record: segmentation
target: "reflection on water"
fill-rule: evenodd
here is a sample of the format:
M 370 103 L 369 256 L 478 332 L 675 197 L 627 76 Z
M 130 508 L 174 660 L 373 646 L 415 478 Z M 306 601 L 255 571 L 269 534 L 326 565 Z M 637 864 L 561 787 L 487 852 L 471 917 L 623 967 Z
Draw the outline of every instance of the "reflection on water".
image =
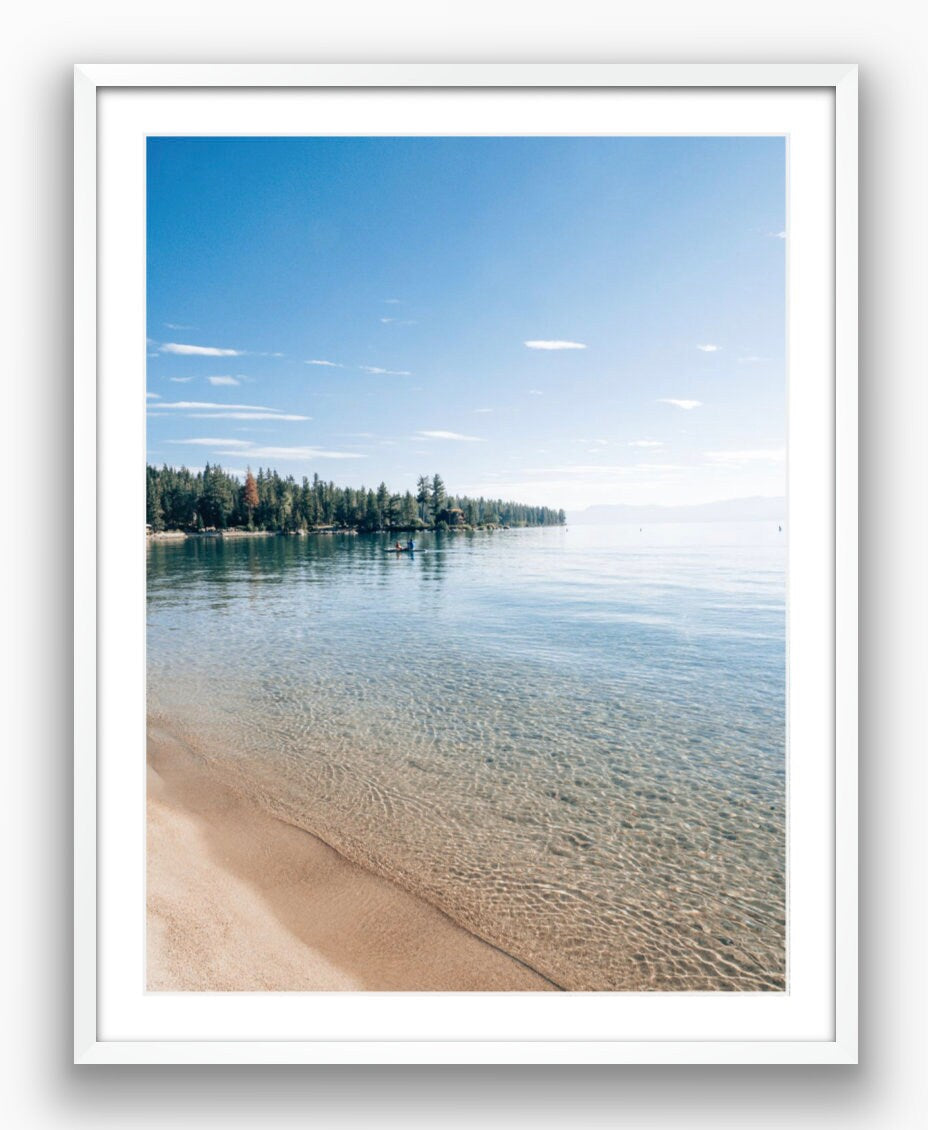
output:
M 783 989 L 785 984 L 785 546 L 774 525 L 750 523 L 737 526 L 581 527 L 418 537 L 416 556 L 385 553 L 389 538 L 348 535 L 156 542 L 149 549 L 149 706 L 240 787 L 285 818 L 320 835 L 344 854 L 426 897 L 464 925 L 570 989 L 671 990 Z

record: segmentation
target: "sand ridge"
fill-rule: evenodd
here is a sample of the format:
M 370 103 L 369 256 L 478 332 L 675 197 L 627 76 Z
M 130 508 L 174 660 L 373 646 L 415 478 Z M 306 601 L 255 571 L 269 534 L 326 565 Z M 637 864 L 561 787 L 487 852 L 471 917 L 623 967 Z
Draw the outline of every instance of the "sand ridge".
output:
M 147 988 L 154 991 L 312 991 L 324 990 L 547 991 L 557 987 L 527 966 L 458 926 L 438 909 L 392 883 L 352 863 L 315 836 L 270 815 L 220 781 L 204 761 L 163 730 L 148 727 L 147 862 Z

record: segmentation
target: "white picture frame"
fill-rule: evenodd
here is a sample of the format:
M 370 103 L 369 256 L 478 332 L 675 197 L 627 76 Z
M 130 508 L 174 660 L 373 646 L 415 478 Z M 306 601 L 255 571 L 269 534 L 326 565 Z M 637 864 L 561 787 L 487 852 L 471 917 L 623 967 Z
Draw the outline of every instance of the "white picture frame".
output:
M 75 67 L 75 488 L 83 517 L 75 533 L 75 1063 L 855 1063 L 857 1052 L 857 67 L 849 64 L 345 64 L 106 64 Z M 779 1003 L 744 1001 L 712 1016 L 711 1001 L 667 1001 L 678 994 L 588 994 L 453 994 L 450 1019 L 437 1024 L 428 1005 L 393 994 L 312 994 L 314 1021 L 307 1026 L 305 994 L 277 994 L 278 1014 L 261 1017 L 263 994 L 201 994 L 195 1011 L 182 993 L 147 996 L 138 975 L 145 925 L 131 897 L 116 925 L 109 912 L 134 881 L 143 896 L 144 809 L 134 807 L 110 752 L 114 742 L 138 744 L 140 764 L 144 738 L 144 652 L 132 492 L 120 495 L 107 472 L 111 460 L 130 458 L 144 439 L 144 394 L 131 380 L 116 386 L 111 376 L 116 359 L 129 375 L 144 371 L 144 312 L 135 301 L 144 280 L 144 224 L 139 228 L 139 172 L 144 170 L 144 135 L 162 130 L 155 107 L 170 107 L 165 122 L 188 116 L 193 99 L 209 94 L 204 110 L 191 115 L 189 132 L 236 132 L 218 121 L 220 104 L 251 99 L 258 108 L 240 132 L 261 132 L 261 96 L 284 95 L 290 104 L 337 91 L 355 91 L 362 118 L 375 91 L 383 104 L 380 132 L 390 128 L 390 91 L 417 114 L 441 97 L 463 106 L 481 96 L 521 95 L 529 115 L 547 100 L 576 95 L 578 132 L 604 132 L 600 118 L 586 126 L 583 94 L 634 96 L 634 108 L 659 100 L 690 125 L 684 132 L 717 132 L 720 117 L 699 121 L 706 94 L 721 115 L 726 101 L 748 107 L 732 132 L 779 132 L 775 96 L 823 96 L 818 128 L 828 134 L 824 151 L 807 141 L 820 164 L 818 182 L 802 189 L 802 128 L 798 123 L 794 190 L 818 196 L 817 211 L 791 196 L 791 245 L 818 249 L 790 271 L 790 505 L 800 474 L 810 547 L 791 552 L 791 600 L 819 610 L 817 636 L 791 652 L 790 687 L 796 698 L 809 700 L 810 771 L 793 773 L 790 787 L 806 815 L 797 818 L 791 853 L 804 826 L 810 830 L 802 869 L 817 881 L 790 902 L 796 922 L 808 915 L 810 942 L 791 927 L 791 943 L 816 950 Z M 339 1022 L 318 997 L 341 998 Z M 790 630 L 811 631 L 804 616 L 791 613 Z M 86 512 L 92 482 L 97 485 L 98 513 Z M 819 287 L 798 302 L 794 286 L 813 286 Z M 832 226 L 822 224 L 826 197 Z M 616 1008 L 633 1017 L 619 1025 Z M 115 529 L 122 515 L 130 531 Z

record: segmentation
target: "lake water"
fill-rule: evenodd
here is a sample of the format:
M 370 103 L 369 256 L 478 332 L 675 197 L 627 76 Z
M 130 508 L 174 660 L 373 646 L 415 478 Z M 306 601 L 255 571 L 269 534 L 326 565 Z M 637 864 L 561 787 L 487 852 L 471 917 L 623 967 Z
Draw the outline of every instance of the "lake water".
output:
M 761 522 L 733 525 L 593 526 L 418 536 L 415 556 L 385 553 L 390 538 L 344 534 L 149 543 L 148 634 L 149 713 L 213 762 L 218 772 L 286 820 L 319 835 L 346 856 L 421 895 L 470 930 L 518 957 L 567 990 L 781 990 L 785 988 L 785 534 Z

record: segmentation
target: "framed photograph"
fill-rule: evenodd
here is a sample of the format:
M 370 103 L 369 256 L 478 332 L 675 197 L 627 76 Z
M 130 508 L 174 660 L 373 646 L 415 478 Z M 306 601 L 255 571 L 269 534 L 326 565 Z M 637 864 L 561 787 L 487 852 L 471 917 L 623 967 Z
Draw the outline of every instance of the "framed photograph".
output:
M 75 77 L 75 551 L 76 1063 L 856 1063 L 857 72 L 853 65 L 79 65 Z

